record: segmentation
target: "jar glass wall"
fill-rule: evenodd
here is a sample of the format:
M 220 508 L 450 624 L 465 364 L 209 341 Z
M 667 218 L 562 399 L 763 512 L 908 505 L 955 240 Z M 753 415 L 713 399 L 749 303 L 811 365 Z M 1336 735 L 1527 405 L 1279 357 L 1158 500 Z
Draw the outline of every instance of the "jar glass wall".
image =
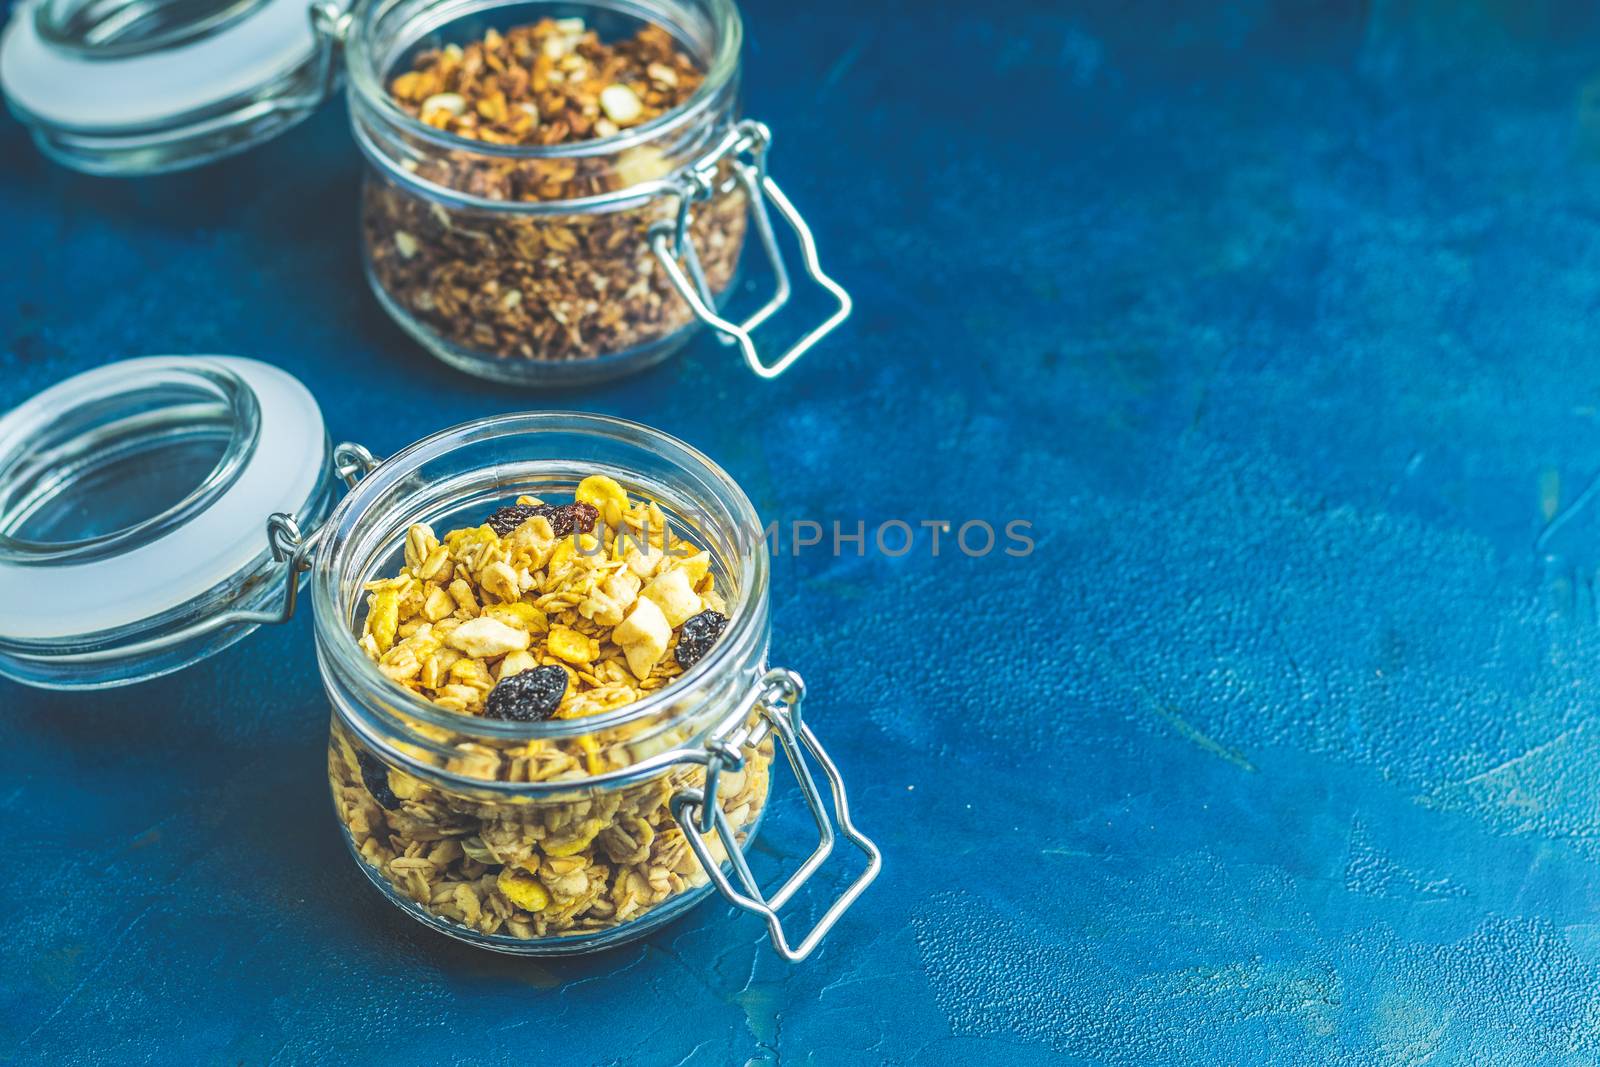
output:
M 705 785 L 704 739 L 717 726 L 757 714 L 749 699 L 762 678 L 768 642 L 767 574 L 758 521 L 746 497 L 711 461 L 678 442 L 639 426 L 597 416 L 523 415 L 488 419 L 431 437 L 387 461 L 357 485 L 328 522 L 313 574 L 319 660 L 334 709 L 328 763 L 335 808 L 348 843 L 369 878 L 401 908 L 432 927 L 486 948 L 533 954 L 583 951 L 636 937 L 702 897 L 712 887 L 673 809 L 673 798 Z M 476 524 L 497 504 L 522 493 L 556 499 L 596 471 L 659 503 L 675 534 L 707 550 L 728 603 L 729 627 L 710 652 L 672 684 L 631 705 L 586 718 L 523 723 L 450 713 L 385 678 L 358 648 L 366 581 L 393 572 L 414 522 L 446 528 Z M 740 747 L 740 766 L 720 771 L 716 804 L 742 846 L 754 835 L 767 799 L 773 738 L 760 734 Z M 726 858 L 717 834 L 702 839 L 715 860 Z
M 741 24 L 730 0 L 619 0 L 577 4 L 440 3 L 436 0 L 389 0 L 361 7 L 346 40 L 353 128 L 369 164 L 364 188 L 361 227 L 367 276 L 380 302 L 409 333 L 446 362 L 479 376 L 527 384 L 575 384 L 634 372 L 667 357 L 687 340 L 700 321 L 651 250 L 651 229 L 676 227 L 679 207 L 673 182 L 718 149 L 736 122 Z M 704 78 L 682 104 L 635 126 L 618 129 L 602 115 L 573 114 L 595 136 L 547 144 L 504 144 L 438 129 L 395 101 L 390 88 L 414 58 L 546 17 L 578 18 L 605 41 L 627 39 L 644 26 L 664 30 Z M 734 280 L 747 228 L 750 200 L 725 159 L 714 168 L 708 193 L 684 220 L 705 289 L 715 304 Z M 504 108 L 502 100 L 472 102 L 443 92 L 453 108 Z M 533 78 L 545 76 L 532 54 Z

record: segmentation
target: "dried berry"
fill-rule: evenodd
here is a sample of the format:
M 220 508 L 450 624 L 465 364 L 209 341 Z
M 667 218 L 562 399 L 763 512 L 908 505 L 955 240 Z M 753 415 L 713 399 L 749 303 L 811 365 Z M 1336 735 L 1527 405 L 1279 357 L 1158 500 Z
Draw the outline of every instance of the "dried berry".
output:
M 685 670 L 701 660 L 725 631 L 728 620 L 724 615 L 714 610 L 706 610 L 685 620 L 680 631 L 676 652 L 677 661 Z
M 528 519 L 541 513 L 538 505 L 522 505 L 518 504 L 499 508 L 488 518 L 487 523 L 499 536 L 506 536 Z
M 557 536 L 564 537 L 572 533 L 575 529 L 584 533 L 592 532 L 599 518 L 599 511 L 591 504 L 576 502 L 557 509 L 555 513 L 547 515 Z
M 543 665 L 520 672 L 499 682 L 488 695 L 484 717 L 524 722 L 546 721 L 551 717 L 565 695 L 569 682 L 567 671 L 558 665 Z
M 368 752 L 358 750 L 357 757 L 363 783 L 375 801 L 386 810 L 396 810 L 402 803 L 389 786 L 386 767 L 382 762 Z
M 500 508 L 489 517 L 488 523 L 500 537 L 507 535 L 529 518 L 543 515 L 549 522 L 556 537 L 566 537 L 576 529 L 586 533 L 592 531 L 598 519 L 598 510 L 591 505 L 583 503 L 574 503 L 565 505 L 513 505 Z

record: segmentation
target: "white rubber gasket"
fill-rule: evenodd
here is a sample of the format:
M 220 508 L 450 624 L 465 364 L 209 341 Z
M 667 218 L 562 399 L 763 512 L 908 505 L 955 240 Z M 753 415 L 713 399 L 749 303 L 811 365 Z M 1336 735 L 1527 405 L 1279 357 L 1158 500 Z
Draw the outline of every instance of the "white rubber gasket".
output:
M 213 34 L 183 46 L 123 58 L 91 59 L 56 48 L 38 36 L 34 13 L 41 0 L 18 3 L 0 40 L 0 90 L 18 107 L 39 120 L 66 128 L 104 131 L 164 124 L 261 88 L 307 61 L 318 47 L 307 0 L 272 0 Z
M 255 566 L 267 546 L 266 519 L 273 512 L 294 513 L 303 507 L 324 475 L 326 442 L 324 421 L 314 398 L 296 378 L 271 365 L 237 357 L 193 356 L 136 358 L 89 371 L 51 387 L 0 419 L 0 440 L 6 436 L 7 423 L 22 423 L 31 406 L 50 396 L 77 391 L 112 373 L 123 374 L 143 363 L 170 365 L 174 359 L 220 365 L 235 373 L 255 394 L 259 412 L 258 444 L 231 486 L 209 505 L 166 535 L 119 555 L 77 563 L 28 563 L 0 560 L 0 636 L 26 641 L 84 637 L 135 624 L 188 604 L 217 585 Z

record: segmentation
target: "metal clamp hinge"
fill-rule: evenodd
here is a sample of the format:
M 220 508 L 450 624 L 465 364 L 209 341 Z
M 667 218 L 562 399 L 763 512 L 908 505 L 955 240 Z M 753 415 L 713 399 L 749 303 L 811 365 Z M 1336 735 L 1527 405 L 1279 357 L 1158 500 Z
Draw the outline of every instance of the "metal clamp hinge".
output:
M 738 343 L 747 364 L 760 378 L 776 378 L 819 341 L 849 317 L 854 306 L 848 293 L 821 269 L 812 232 L 791 202 L 767 173 L 766 156 L 772 135 L 764 124 L 747 119 L 733 126 L 717 146 L 678 178 L 673 194 L 677 201 L 676 219 L 650 228 L 649 245 L 668 278 L 698 319 L 715 329 L 724 343 Z M 721 316 L 691 236 L 692 206 L 731 191 L 736 186 L 743 187 L 759 238 L 775 277 L 776 290 L 767 303 L 739 323 Z M 771 364 L 764 363 L 751 334 L 788 303 L 792 292 L 791 281 L 767 205 L 772 205 L 797 237 L 807 275 L 837 301 L 837 310 L 809 331 Z M 731 163 L 732 177 L 719 184 L 716 178 L 725 159 Z
M 313 0 L 308 9 L 316 49 L 315 66 L 303 92 L 269 101 L 272 110 L 297 110 L 315 108 L 333 95 L 339 85 L 344 45 L 353 17 L 348 2 L 342 3 L 337 0 Z
M 694 854 L 718 890 L 735 906 L 764 917 L 775 950 L 794 963 L 806 958 L 881 870 L 881 851 L 855 827 L 850 818 L 845 788 L 839 771 L 801 716 L 805 684 L 793 671 L 773 670 L 764 675 L 747 710 L 759 710 L 760 718 L 751 724 L 747 714 L 726 719 L 727 728 L 708 739 L 706 746 L 706 781 L 704 789 L 681 789 L 671 799 L 671 809 Z M 762 742 L 770 731 L 782 746 L 819 831 L 819 844 L 797 871 L 772 896 L 764 897 L 747 863 L 737 836 L 717 801 L 718 776 L 725 765 L 730 771 L 743 766 L 742 749 Z M 835 839 L 833 825 L 804 755 L 808 752 L 822 769 L 828 781 L 839 832 L 867 856 L 867 866 L 796 946 L 790 946 L 778 912 L 831 855 Z M 732 883 L 702 836 L 715 830 L 739 886 Z

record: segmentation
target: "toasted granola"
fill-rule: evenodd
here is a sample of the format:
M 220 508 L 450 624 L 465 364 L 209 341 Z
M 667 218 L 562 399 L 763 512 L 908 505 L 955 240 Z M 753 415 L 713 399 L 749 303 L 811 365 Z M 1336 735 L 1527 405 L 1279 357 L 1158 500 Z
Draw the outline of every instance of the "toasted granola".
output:
M 658 117 L 688 101 L 704 80 L 701 71 L 667 31 L 651 24 L 617 43 L 605 43 L 579 19 L 547 19 L 500 33 L 490 28 L 482 40 L 422 53 L 415 60 L 414 69 L 391 80 L 390 91 L 398 105 L 424 122 L 459 136 L 497 144 L 561 144 L 608 136 Z M 595 194 L 612 187 L 598 174 L 559 188 L 529 184 L 529 172 L 509 174 L 509 199 L 547 199 Z
M 370 583 L 360 645 L 383 675 L 446 710 L 478 717 L 579 719 L 621 708 L 672 682 L 684 669 L 676 655 L 683 632 L 720 633 L 725 603 L 717 591 L 709 553 L 667 540 L 667 520 L 655 502 L 632 500 L 614 479 L 593 475 L 579 484 L 574 504 L 553 505 L 525 496 L 484 523 L 438 536 L 425 525 L 410 527 L 400 574 Z M 573 790 L 553 795 L 495 795 L 437 784 L 419 767 L 403 770 L 394 756 L 380 758 L 335 717 L 328 766 L 337 811 L 357 855 L 395 892 L 434 916 L 481 934 L 529 939 L 597 932 L 634 919 L 707 881 L 669 806 L 675 791 L 703 783 L 703 769 L 681 766 L 620 789 L 583 789 L 582 778 L 627 765 L 637 755 L 629 725 L 568 737 L 501 744 L 453 743 L 442 769 L 465 779 L 508 782 L 574 781 Z M 721 774 L 717 801 L 742 841 L 766 803 L 771 739 L 746 750 L 743 768 Z M 413 724 L 421 734 L 448 746 L 456 738 L 446 729 Z M 713 857 L 725 858 L 719 837 L 705 839 Z
M 694 315 L 655 261 L 645 234 L 654 224 L 673 221 L 674 204 L 661 198 L 625 208 L 554 215 L 448 207 L 388 178 L 367 182 L 362 226 L 372 276 L 393 306 L 436 339 L 470 354 L 524 360 L 566 361 L 619 353 L 670 337 L 692 323 Z M 464 139 L 496 145 L 547 146 L 609 137 L 685 105 L 704 81 L 702 72 L 666 30 L 648 25 L 629 38 L 608 44 L 578 19 L 544 20 L 423 54 L 388 86 L 395 103 L 420 121 Z M 649 142 L 622 152 L 551 158 L 505 158 L 465 149 L 426 153 L 411 169 L 426 182 L 494 201 L 545 202 L 595 196 L 664 177 L 674 166 Z M 689 227 L 712 293 L 721 293 L 733 278 L 746 230 L 746 196 L 733 186 L 696 208 Z

